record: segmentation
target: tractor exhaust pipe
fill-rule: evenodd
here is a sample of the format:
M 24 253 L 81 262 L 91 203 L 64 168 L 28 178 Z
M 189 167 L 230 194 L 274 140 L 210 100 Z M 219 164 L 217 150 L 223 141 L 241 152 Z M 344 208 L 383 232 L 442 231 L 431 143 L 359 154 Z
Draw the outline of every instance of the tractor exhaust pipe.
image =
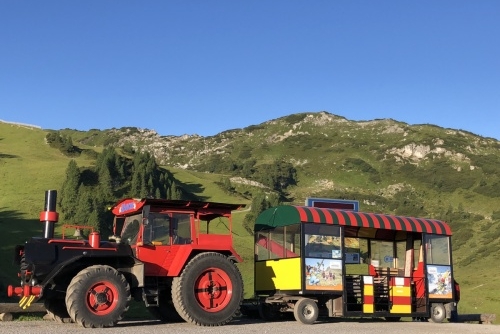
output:
M 47 190 L 45 193 L 45 203 L 44 210 L 40 214 L 40 221 L 45 222 L 44 231 L 44 239 L 50 239 L 54 237 L 54 223 L 58 221 L 58 213 L 56 212 L 57 192 L 56 190 Z

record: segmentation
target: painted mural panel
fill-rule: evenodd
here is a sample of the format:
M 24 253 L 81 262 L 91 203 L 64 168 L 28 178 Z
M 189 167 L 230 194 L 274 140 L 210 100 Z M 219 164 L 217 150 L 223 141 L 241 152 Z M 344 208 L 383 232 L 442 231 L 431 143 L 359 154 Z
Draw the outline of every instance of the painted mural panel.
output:
M 342 283 L 342 261 L 340 260 L 312 258 L 305 258 L 306 272 L 305 288 L 308 290 L 335 290 L 342 291 L 343 288 Z
M 451 273 L 451 266 L 439 265 L 427 265 L 428 288 L 429 294 L 429 298 L 452 298 L 452 293 L 453 281 Z

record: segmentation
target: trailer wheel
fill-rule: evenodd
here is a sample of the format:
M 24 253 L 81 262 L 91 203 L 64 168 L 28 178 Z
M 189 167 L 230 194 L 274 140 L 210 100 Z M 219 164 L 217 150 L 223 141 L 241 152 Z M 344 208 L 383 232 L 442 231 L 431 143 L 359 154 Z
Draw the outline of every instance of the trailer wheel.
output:
M 79 272 L 71 281 L 68 287 L 65 301 L 68 312 L 73 321 L 82 326 L 88 328 L 98 328 L 114 326 L 128 309 L 128 304 L 131 298 L 129 285 L 125 278 L 115 269 L 109 266 L 103 265 L 94 265 Z
M 219 253 L 212 252 L 200 253 L 192 259 L 186 266 L 179 277 L 173 278 L 172 289 L 172 297 L 173 303 L 178 313 L 185 321 L 202 326 L 218 326 L 223 325 L 229 322 L 239 310 L 243 297 L 243 282 L 241 274 L 236 265 L 225 256 Z
M 158 307 L 148 307 L 149 312 L 154 318 L 159 320 L 163 322 L 179 322 L 183 321 L 182 317 L 178 313 L 173 304 L 171 296 L 171 290 L 160 290 L 158 298 L 159 298 L 159 303 Z
M 49 317 L 53 320 L 59 323 L 70 323 L 72 320 L 69 315 L 66 306 L 64 299 L 51 298 L 44 300 L 44 306 L 46 310 Z
M 434 303 L 432 304 L 431 305 L 431 316 L 429 320 L 432 322 L 437 323 L 442 323 L 446 317 L 446 310 L 443 304 L 441 303 Z
M 317 304 L 314 300 L 306 298 L 301 298 L 295 303 L 293 311 L 295 319 L 303 324 L 312 324 L 318 319 L 319 312 Z

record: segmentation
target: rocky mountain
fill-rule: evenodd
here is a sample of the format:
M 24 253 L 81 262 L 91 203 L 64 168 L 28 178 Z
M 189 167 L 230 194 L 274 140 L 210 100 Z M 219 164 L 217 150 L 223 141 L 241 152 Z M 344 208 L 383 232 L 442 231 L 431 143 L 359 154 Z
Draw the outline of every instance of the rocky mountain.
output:
M 468 306 L 483 309 L 500 303 L 499 293 L 490 293 L 500 282 L 500 271 L 496 264 L 496 255 L 500 246 L 500 142 L 495 139 L 482 137 L 463 130 L 442 128 L 431 124 L 411 125 L 391 119 L 381 119 L 366 121 L 354 121 L 325 112 L 312 112 L 295 114 L 239 129 L 231 129 L 209 137 L 195 135 L 163 136 L 150 129 L 128 128 L 82 131 L 68 129 L 56 130 L 61 134 L 72 138 L 74 145 L 81 147 L 83 152 L 79 164 L 92 166 L 96 153 L 108 145 L 114 146 L 125 156 L 137 151 L 149 151 L 162 167 L 173 172 L 181 187 L 194 181 L 181 179 L 188 175 L 195 175 L 197 190 L 204 191 L 204 178 L 221 188 L 211 193 L 229 192 L 225 196 L 249 200 L 264 192 L 278 194 L 283 202 L 302 204 L 307 196 L 359 200 L 361 211 L 385 213 L 440 219 L 447 221 L 453 230 L 454 261 Z M 42 165 L 54 172 L 46 176 L 59 182 L 67 164 L 68 158 L 60 165 L 55 158 L 46 160 L 47 156 L 55 156 L 55 151 L 42 143 L 46 130 L 5 127 L 0 149 L 5 169 L 4 178 L 10 182 L 12 191 L 23 189 L 13 177 L 24 178 L 28 175 L 38 176 Z M 27 136 L 31 136 L 31 143 L 40 143 L 37 149 L 45 154 L 33 154 L 26 145 L 11 146 Z M 6 196 L 3 205 L 8 208 L 18 205 Z M 24 197 L 34 196 L 32 189 L 26 189 Z M 19 166 L 23 166 L 23 174 L 18 174 Z M 482 289 L 485 284 L 492 288 Z
M 155 156 L 159 164 L 170 167 L 209 172 L 225 172 L 238 177 L 251 178 L 253 173 L 241 171 L 245 162 L 254 169 L 261 164 L 282 161 L 292 164 L 297 170 L 299 183 L 291 191 L 299 196 L 305 194 L 316 195 L 330 191 L 365 194 L 374 194 L 387 197 L 404 190 L 436 191 L 435 195 L 442 193 L 468 192 L 470 199 L 484 201 L 482 197 L 494 198 L 500 196 L 500 179 L 496 172 L 500 162 L 500 142 L 494 139 L 481 137 L 462 130 L 446 129 L 432 125 L 412 125 L 388 119 L 357 122 L 325 112 L 296 114 L 240 129 L 227 130 L 214 136 L 204 137 L 196 135 L 172 136 L 161 136 L 153 130 L 133 128 L 125 128 L 79 133 L 77 141 L 89 145 L 108 145 L 135 150 L 148 151 Z M 467 209 L 490 216 L 492 212 L 476 207 L 468 200 Z

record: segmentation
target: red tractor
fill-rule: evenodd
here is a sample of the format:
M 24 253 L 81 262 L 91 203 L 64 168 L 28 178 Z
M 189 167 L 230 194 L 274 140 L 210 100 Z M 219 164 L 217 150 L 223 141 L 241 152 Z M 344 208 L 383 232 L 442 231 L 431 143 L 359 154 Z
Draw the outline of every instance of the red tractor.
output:
M 20 268 L 21 285 L 17 287 L 8 286 L 8 295 L 21 297 L 20 306 L 25 308 L 37 300 L 43 301 L 48 313 L 57 321 L 72 321 L 84 327 L 108 327 L 116 324 L 128 309 L 131 298 L 144 301 L 146 306 L 155 317 L 164 321 L 181 320 L 203 326 L 217 326 L 227 324 L 239 310 L 243 297 L 243 283 L 241 274 L 235 263 L 243 261 L 233 248 L 231 212 L 245 206 L 240 204 L 228 204 L 211 202 L 153 199 L 124 199 L 111 208 L 115 217 L 113 225 L 114 234 L 109 241 L 103 241 L 98 233 L 91 230 L 87 238 L 76 239 L 54 238 L 54 223 L 59 220 L 55 207 L 57 193 L 53 189 L 45 193 L 45 209 L 39 217 L 45 224 L 43 237 L 33 237 L 23 245 L 16 246 L 15 259 Z M 227 229 L 224 233 L 210 233 L 211 223 L 214 219 Z

